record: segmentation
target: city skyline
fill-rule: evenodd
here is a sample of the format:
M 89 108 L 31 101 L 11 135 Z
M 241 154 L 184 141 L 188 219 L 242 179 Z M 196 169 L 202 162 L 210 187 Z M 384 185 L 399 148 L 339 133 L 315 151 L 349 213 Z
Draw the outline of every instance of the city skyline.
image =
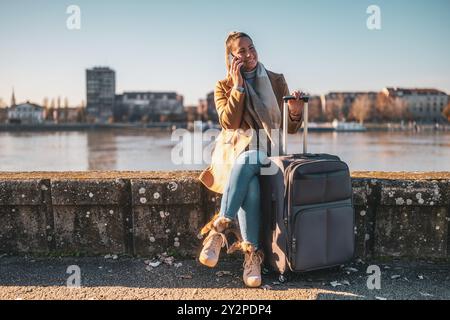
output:
M 291 90 L 299 88 L 314 94 L 324 94 L 331 91 L 378 91 L 387 86 L 402 87 L 425 87 L 450 92 L 450 62 L 448 56 L 450 45 L 446 40 L 450 32 L 450 2 L 437 0 L 431 2 L 417 1 L 380 1 L 342 2 L 319 1 L 314 3 L 285 1 L 274 3 L 244 2 L 211 3 L 204 1 L 185 2 L 174 1 L 141 3 L 137 1 L 125 2 L 79 1 L 75 3 L 43 1 L 36 3 L 30 1 L 2 2 L 0 13 L 0 41 L 5 44 L 0 61 L 0 97 L 8 106 L 13 86 L 18 102 L 28 100 L 41 103 L 44 97 L 67 97 L 73 106 L 86 99 L 84 73 L 86 69 L 98 66 L 109 66 L 117 73 L 117 92 L 134 91 L 175 91 L 184 96 L 185 105 L 195 104 L 214 88 L 215 82 L 225 76 L 223 41 L 229 31 L 240 30 L 248 32 L 253 38 L 261 61 L 268 69 L 284 74 Z M 67 6 L 77 4 L 81 10 L 81 30 L 67 30 Z M 379 6 L 381 11 L 381 30 L 369 30 L 366 25 L 367 16 L 366 9 L 373 4 Z M 229 8 L 235 4 L 241 10 L 234 13 L 235 21 L 229 21 Z

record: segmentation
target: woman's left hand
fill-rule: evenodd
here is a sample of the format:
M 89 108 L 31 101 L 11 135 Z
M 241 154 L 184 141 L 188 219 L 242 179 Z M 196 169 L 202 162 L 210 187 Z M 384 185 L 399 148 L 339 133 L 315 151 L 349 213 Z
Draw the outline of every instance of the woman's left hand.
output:
M 300 100 L 300 98 L 303 94 L 304 93 L 297 90 L 293 92 L 292 91 L 291 95 L 296 97 L 296 99 L 294 100 L 290 100 L 288 101 L 289 113 L 292 117 L 301 117 L 303 110 L 304 104 L 303 100 Z

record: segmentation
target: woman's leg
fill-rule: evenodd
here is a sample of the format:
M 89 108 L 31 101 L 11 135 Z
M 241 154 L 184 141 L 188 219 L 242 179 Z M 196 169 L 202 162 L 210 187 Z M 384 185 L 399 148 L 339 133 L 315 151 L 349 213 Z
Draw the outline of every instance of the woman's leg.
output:
M 250 243 L 257 249 L 259 248 L 259 231 L 261 214 L 260 205 L 260 184 L 259 179 L 256 174 L 250 181 L 247 192 L 244 202 L 242 206 L 238 212 L 238 217 L 240 229 L 243 240 Z
M 235 219 L 237 214 L 242 236 L 244 241 L 240 244 L 245 256 L 244 263 L 243 279 L 245 284 L 250 287 L 258 287 L 261 283 L 261 274 L 262 252 L 257 250 L 259 245 L 260 207 L 260 191 L 259 176 L 261 167 L 266 165 L 268 161 L 267 156 L 264 152 L 254 150 L 250 150 L 243 153 L 237 158 L 233 167 L 229 180 L 222 197 L 220 213 L 221 218 Z M 220 218 L 215 221 L 221 221 Z
M 202 250 L 199 257 L 199 261 L 206 266 L 213 267 L 217 264 L 221 248 L 227 244 L 226 238 L 223 232 L 228 223 L 227 219 L 234 220 L 242 206 L 243 210 L 239 215 L 239 221 L 241 228 L 241 232 L 247 245 L 250 241 L 254 248 L 258 247 L 259 209 L 260 196 L 258 175 L 260 171 L 260 167 L 266 163 L 267 157 L 265 153 L 252 150 L 242 153 L 236 160 L 233 166 L 229 181 L 222 198 L 220 217 L 214 221 L 213 226 L 208 236 L 204 241 Z
M 220 215 L 232 220 L 238 215 L 242 236 L 247 240 L 257 246 L 258 232 L 254 223 L 259 226 L 260 203 L 260 190 L 258 177 L 260 172 L 260 168 L 267 163 L 267 156 L 263 151 L 251 150 L 242 153 L 236 160 L 231 173 L 229 180 L 222 197 Z

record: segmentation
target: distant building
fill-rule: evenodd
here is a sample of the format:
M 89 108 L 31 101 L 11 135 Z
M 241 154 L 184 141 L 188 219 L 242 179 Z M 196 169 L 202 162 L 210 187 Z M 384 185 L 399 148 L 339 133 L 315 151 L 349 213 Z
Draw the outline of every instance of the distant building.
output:
M 416 88 L 412 89 L 398 88 L 387 87 L 382 90 L 382 93 L 391 98 L 396 102 L 400 102 L 405 103 L 408 111 L 416 121 L 431 122 L 441 122 L 445 120 L 445 117 L 441 114 L 449 101 L 448 95 L 444 92 L 434 89 L 420 89 Z
M 208 93 L 206 98 L 207 108 L 208 120 L 212 120 L 213 121 L 218 122 L 218 117 L 217 110 L 215 105 L 214 96 L 214 92 L 209 92 L 211 93 Z
M 8 108 L 6 107 L 0 107 L 0 124 L 5 123 L 7 122 L 8 118 Z
M 311 95 L 309 100 L 308 107 L 308 117 L 309 121 L 324 121 L 324 114 L 323 109 L 322 100 L 321 96 L 313 95 Z
M 8 123 L 32 124 L 42 123 L 44 120 L 44 108 L 36 104 L 31 103 L 27 101 L 26 103 L 11 106 L 8 110 Z
M 11 104 L 10 106 L 12 107 L 16 105 L 16 101 L 14 89 L 13 87 L 12 92 L 11 100 Z
M 107 122 L 113 115 L 115 96 L 115 90 L 116 86 L 115 77 L 115 71 L 107 67 L 95 67 L 92 69 L 86 69 L 86 110 L 89 121 L 102 122 Z
M 339 109 L 343 118 L 348 118 L 351 108 L 355 100 L 360 96 L 367 95 L 372 102 L 375 103 L 377 98 L 378 92 L 330 92 L 323 96 L 321 100 L 322 106 L 325 113 L 330 113 L 331 109 L 336 108 L 334 109 Z
M 69 107 L 65 108 L 61 108 L 53 109 L 51 118 L 53 123 L 72 123 L 81 122 L 83 114 L 84 108 L 80 107 Z M 47 112 L 48 113 L 49 112 L 47 108 L 44 113 L 44 119 L 48 118 Z
M 208 101 L 205 99 L 199 99 L 198 101 L 197 108 L 198 120 L 204 121 L 208 121 L 209 119 L 208 113 L 209 115 L 208 108 Z
M 183 96 L 179 95 L 175 92 L 162 92 L 141 91 L 137 92 L 125 92 L 119 95 L 116 95 L 115 102 L 116 106 L 115 111 L 115 118 L 119 121 L 140 121 L 145 120 L 151 122 L 155 122 L 167 120 L 179 120 L 185 116 L 185 112 L 183 104 Z
M 215 105 L 214 96 L 214 92 L 212 91 L 206 95 L 206 99 L 200 99 L 198 105 L 197 113 L 199 114 L 200 118 L 200 120 L 205 121 L 212 121 L 218 123 L 218 117 L 217 110 Z
M 198 120 L 199 115 L 198 112 L 198 106 L 196 105 L 187 105 L 189 106 L 185 106 L 184 108 L 186 115 L 186 121 L 191 122 Z

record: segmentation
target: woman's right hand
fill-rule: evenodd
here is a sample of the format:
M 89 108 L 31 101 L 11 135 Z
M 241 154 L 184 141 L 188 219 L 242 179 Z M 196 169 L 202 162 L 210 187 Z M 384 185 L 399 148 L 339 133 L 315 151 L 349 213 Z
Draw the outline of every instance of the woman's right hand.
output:
M 243 77 L 240 71 L 240 69 L 243 65 L 243 62 L 239 59 L 237 57 L 233 57 L 231 65 L 231 78 L 232 76 L 233 85 L 235 88 L 239 86 L 239 87 L 243 87 Z

